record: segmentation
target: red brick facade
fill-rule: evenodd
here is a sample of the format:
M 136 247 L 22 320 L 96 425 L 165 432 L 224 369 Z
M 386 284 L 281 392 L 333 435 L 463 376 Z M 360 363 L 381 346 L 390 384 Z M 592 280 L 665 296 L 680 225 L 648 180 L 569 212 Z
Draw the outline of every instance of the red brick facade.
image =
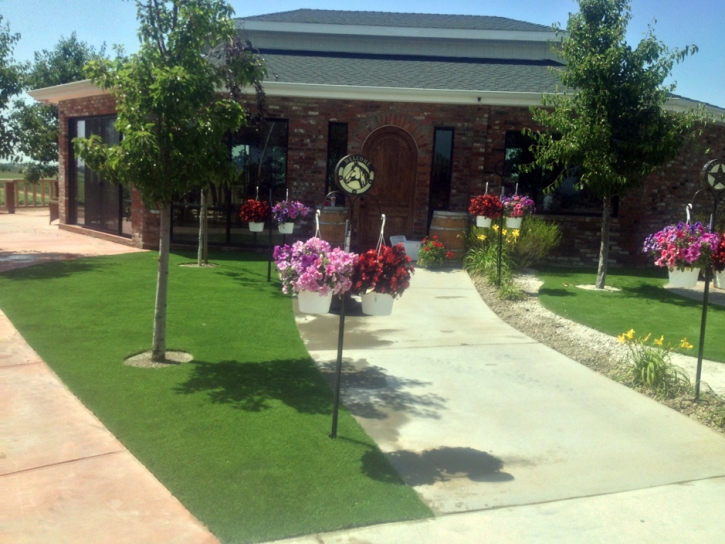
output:
M 466 211 L 470 197 L 482 192 L 487 181 L 491 192 L 499 191 L 499 179 L 494 172 L 495 164 L 504 158 L 506 131 L 536 128 L 526 107 L 476 106 L 394 102 L 383 102 L 267 97 L 269 116 L 289 120 L 287 177 L 290 196 L 311 205 L 319 204 L 325 192 L 328 122 L 348 123 L 348 153 L 360 153 L 367 137 L 378 128 L 392 125 L 405 130 L 416 143 L 418 150 L 415 192 L 414 232 L 419 237 L 426 235 L 434 128 L 453 128 L 455 132 L 450 207 L 451 211 Z M 647 234 L 683 217 L 684 206 L 699 187 L 699 171 L 709 158 L 725 156 L 725 126 L 710 126 L 697 142 L 686 147 L 677 158 L 649 177 L 643 187 L 620 200 L 619 214 L 612 224 L 610 258 L 615 263 L 643 263 L 639 249 Z M 600 217 L 545 216 L 563 226 L 564 242 L 551 257 L 552 263 L 589 265 L 597 263 Z M 69 118 L 114 113 L 114 100 L 107 96 L 62 102 L 60 108 L 61 137 L 60 178 L 61 222 L 67 221 L 68 135 Z M 138 193 L 133 190 L 133 244 L 142 247 L 151 247 L 158 242 L 158 216 L 141 207 Z M 701 213 L 706 213 L 707 195 L 697 197 Z

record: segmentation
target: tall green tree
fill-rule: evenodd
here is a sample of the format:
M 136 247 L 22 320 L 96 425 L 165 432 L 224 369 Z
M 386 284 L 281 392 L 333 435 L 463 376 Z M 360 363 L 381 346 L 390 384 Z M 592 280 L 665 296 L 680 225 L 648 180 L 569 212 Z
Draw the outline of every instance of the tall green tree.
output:
M 24 163 L 24 176 L 27 181 L 37 181 L 38 179 L 57 176 L 58 140 L 58 111 L 55 105 L 36 103 L 29 104 L 20 100 L 15 103 L 12 119 L 18 137 L 16 151 L 22 152 Z M 105 58 L 105 45 L 98 50 L 84 42 L 78 40 L 74 31 L 69 38 L 62 37 L 51 51 L 43 50 L 34 54 L 34 60 L 27 68 L 23 83 L 24 89 L 29 90 L 65 84 L 86 79 L 84 68 L 89 61 Z
M 0 14 L 0 159 L 10 159 L 14 157 L 17 137 L 10 120 L 10 113 L 9 108 L 14 97 L 22 91 L 22 66 L 15 61 L 13 55 L 15 44 L 20 40 L 20 33 L 11 33 L 9 23 L 3 24 L 3 18 Z
M 696 45 L 671 51 L 655 37 L 652 27 L 634 49 L 624 39 L 631 16 L 629 0 L 578 0 L 579 12 L 570 14 L 565 31 L 554 25 L 562 40 L 554 45 L 566 62 L 566 67 L 558 72 L 564 88 L 557 93 L 544 96 L 543 107 L 532 107 L 533 119 L 550 130 L 543 132 L 526 132 L 536 140 L 532 149 L 536 158 L 531 168 L 565 168 L 554 183 L 560 183 L 572 168 L 578 167 L 581 173 L 580 186 L 589 186 L 601 200 L 603 205 L 599 260 L 596 288 L 605 288 L 613 197 L 624 195 L 638 186 L 658 166 L 675 157 L 688 137 L 693 134 L 700 113 L 677 114 L 666 111 L 664 106 L 675 85 L 664 85 L 676 62 L 697 51 Z
M 117 98 L 117 129 L 124 135 L 119 145 L 108 148 L 98 137 L 74 140 L 76 151 L 90 167 L 110 180 L 134 185 L 139 191 L 146 205 L 160 210 L 160 240 L 152 351 L 152 361 L 164 361 L 166 353 L 166 316 L 170 223 L 170 205 L 175 195 L 182 195 L 205 179 L 222 182 L 235 175 L 223 137 L 226 133 L 239 127 L 245 120 L 244 106 L 235 97 L 240 96 L 244 87 L 255 84 L 265 73 L 257 57 L 247 52 L 236 54 L 238 42 L 230 6 L 222 0 L 136 0 L 140 45 L 139 53 L 110 60 L 92 61 L 87 72 L 95 82 Z M 231 94 L 220 94 L 216 91 L 226 87 Z

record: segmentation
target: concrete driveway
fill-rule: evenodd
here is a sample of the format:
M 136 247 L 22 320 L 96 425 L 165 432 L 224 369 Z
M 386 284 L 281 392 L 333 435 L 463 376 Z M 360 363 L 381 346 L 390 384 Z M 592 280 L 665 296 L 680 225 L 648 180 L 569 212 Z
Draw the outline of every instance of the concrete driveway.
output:
M 725 529 L 725 436 L 598 374 L 507 326 L 484 304 L 465 272 L 417 270 L 411 288 L 396 304 L 391 317 L 348 317 L 346 324 L 343 401 L 401 474 L 436 514 L 435 520 L 380 526 L 300 539 L 291 542 L 669 542 L 722 542 Z M 336 354 L 338 317 L 298 315 L 298 326 L 312 356 L 331 378 Z

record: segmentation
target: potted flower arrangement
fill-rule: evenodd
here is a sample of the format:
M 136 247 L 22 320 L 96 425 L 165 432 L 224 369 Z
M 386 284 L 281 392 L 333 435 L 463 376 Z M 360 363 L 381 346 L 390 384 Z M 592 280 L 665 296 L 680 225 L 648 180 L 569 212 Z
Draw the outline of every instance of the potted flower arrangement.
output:
M 644 244 L 643 251 L 650 254 L 654 257 L 656 266 L 668 267 L 670 286 L 675 287 L 695 287 L 700 268 L 710 266 L 713 250 L 717 249 L 720 243 L 720 236 L 716 233 L 708 233 L 702 223 L 687 224 L 680 221 L 677 225 L 670 225 L 659 231 L 648 236 Z
M 403 244 L 392 246 L 382 245 L 379 250 L 372 249 L 360 255 L 354 267 L 352 279 L 352 292 L 361 295 L 363 313 L 370 315 L 391 315 L 394 299 L 401 296 L 404 291 L 409 287 L 411 275 L 414 271 L 411 258 L 407 255 Z
M 715 274 L 715 286 L 722 289 L 725 289 L 725 234 L 720 238 L 720 243 L 712 253 L 712 263 Z
M 246 203 L 241 206 L 240 215 L 242 220 L 249 223 L 249 230 L 252 232 L 262 232 L 264 229 L 264 223 L 271 218 L 271 208 L 268 202 L 249 199 Z
M 277 203 L 271 210 L 273 219 L 278 223 L 279 232 L 283 234 L 292 234 L 295 223 L 299 218 L 307 216 L 311 211 L 311 209 L 298 201 L 289 201 L 285 200 Z
M 476 226 L 487 228 L 491 226 L 492 220 L 500 218 L 502 213 L 502 204 L 499 196 L 488 194 L 479 195 L 471 199 L 471 203 L 469 209 L 469 213 L 476 218 Z
M 439 241 L 438 236 L 434 235 L 430 239 L 426 237 L 422 240 L 417 263 L 421 266 L 428 268 L 437 268 L 442 267 L 447 259 L 453 259 L 454 255 L 452 251 L 447 251 L 443 243 Z
M 298 293 L 299 311 L 306 313 L 328 313 L 333 295 L 343 294 L 352 287 L 351 277 L 357 256 L 343 251 L 338 248 L 331 249 L 330 244 L 318 238 L 311 238 L 304 242 L 299 241 L 291 245 L 275 246 L 273 256 L 278 269 L 284 293 Z
M 503 207 L 503 212 L 506 219 L 506 228 L 520 229 L 524 215 L 535 213 L 535 202 L 530 198 L 525 196 L 515 195 L 502 197 L 501 200 Z

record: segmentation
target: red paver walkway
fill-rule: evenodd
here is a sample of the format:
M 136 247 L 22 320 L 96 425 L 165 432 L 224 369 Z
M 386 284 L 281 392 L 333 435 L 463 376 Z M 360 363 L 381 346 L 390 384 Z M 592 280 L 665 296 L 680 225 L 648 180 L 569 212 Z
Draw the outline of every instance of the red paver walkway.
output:
M 24 340 L 0 310 L 0 543 L 17 543 L 130 543 L 217 543 L 217 539 L 141 464 L 65 386 Z M 47 224 L 47 211 L 33 210 L 10 215 L 0 213 L 0 271 L 50 260 L 74 258 L 78 256 L 117 254 L 138 251 L 132 248 L 60 230 Z

